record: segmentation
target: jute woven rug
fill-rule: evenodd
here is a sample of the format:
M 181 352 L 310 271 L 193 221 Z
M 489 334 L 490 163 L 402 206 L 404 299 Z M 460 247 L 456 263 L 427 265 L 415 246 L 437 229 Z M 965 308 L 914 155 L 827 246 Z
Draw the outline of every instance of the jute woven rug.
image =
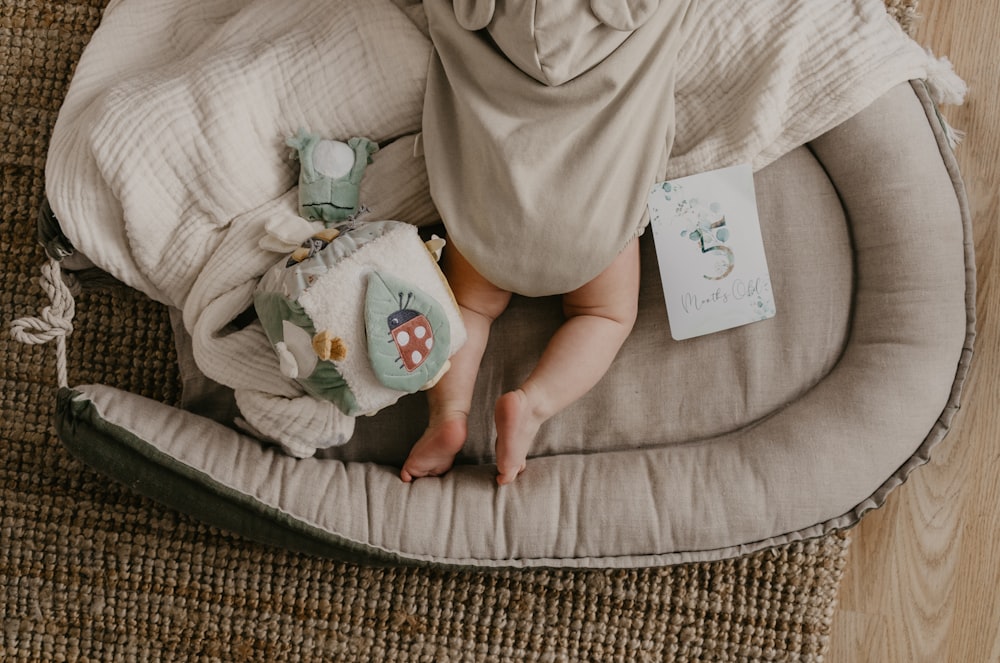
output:
M 129 492 L 69 457 L 52 432 L 56 371 L 51 348 L 21 346 L 4 329 L 0 339 L 0 659 L 7 661 L 314 661 L 654 661 L 821 660 L 827 644 L 840 579 L 846 562 L 850 539 L 840 535 L 790 545 L 735 560 L 640 571 L 530 571 L 487 574 L 362 568 L 271 549 L 210 528 Z M 0 322 L 35 313 L 46 303 L 34 277 L 44 258 L 34 239 L 48 139 L 77 58 L 99 22 L 105 0 L 0 0 L 0 272 Z M 78 297 L 75 330 L 69 340 L 69 383 L 104 382 L 172 404 L 179 400 L 180 388 L 169 322 L 165 309 L 125 287 L 86 291 Z M 886 0 L 891 12 L 909 29 L 915 16 L 915 0 Z

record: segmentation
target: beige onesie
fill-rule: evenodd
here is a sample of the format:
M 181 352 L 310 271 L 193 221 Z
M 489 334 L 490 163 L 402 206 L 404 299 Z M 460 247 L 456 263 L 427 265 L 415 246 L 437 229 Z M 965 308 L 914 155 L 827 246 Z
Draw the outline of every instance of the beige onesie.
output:
M 678 50 L 691 0 L 495 0 L 424 0 L 434 49 L 429 71 L 423 121 L 424 145 L 432 196 L 454 245 L 487 280 L 504 289 L 531 296 L 565 293 L 582 286 L 601 272 L 647 224 L 646 201 L 650 188 L 663 174 L 674 134 L 674 87 Z

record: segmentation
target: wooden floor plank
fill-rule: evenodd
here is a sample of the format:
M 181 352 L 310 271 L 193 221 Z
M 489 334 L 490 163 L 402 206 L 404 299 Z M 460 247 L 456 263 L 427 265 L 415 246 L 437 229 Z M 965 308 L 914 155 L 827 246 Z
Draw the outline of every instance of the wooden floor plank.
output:
M 884 509 L 868 516 L 852 533 L 853 542 L 827 658 L 828 663 L 853 663 L 857 661 L 956 662 L 1000 662 L 1000 333 L 1000 264 L 998 230 L 1000 215 L 1000 3 L 977 0 L 921 0 L 917 41 L 950 59 L 970 88 L 964 106 L 942 109 L 949 122 L 967 135 L 956 152 L 970 198 L 977 257 L 977 341 L 974 362 L 967 381 L 963 407 L 949 436 L 935 451 L 932 461 L 895 492 Z

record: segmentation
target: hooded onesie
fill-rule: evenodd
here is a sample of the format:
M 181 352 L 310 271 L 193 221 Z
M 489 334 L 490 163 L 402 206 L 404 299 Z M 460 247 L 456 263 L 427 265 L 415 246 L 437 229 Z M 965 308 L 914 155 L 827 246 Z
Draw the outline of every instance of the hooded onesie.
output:
M 433 46 L 423 117 L 424 147 L 431 193 L 453 244 L 482 276 L 497 286 L 529 297 L 571 292 L 599 275 L 648 222 L 646 199 L 655 181 L 663 178 L 674 135 L 674 92 L 678 47 L 683 39 L 690 0 L 424 0 Z

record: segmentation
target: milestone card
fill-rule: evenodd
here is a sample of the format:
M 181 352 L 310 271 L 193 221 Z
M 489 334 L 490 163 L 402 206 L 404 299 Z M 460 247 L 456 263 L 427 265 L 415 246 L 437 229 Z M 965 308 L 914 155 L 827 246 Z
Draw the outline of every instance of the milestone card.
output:
M 656 184 L 650 193 L 648 205 L 671 333 L 674 340 L 682 340 L 739 326 L 773 317 L 776 313 L 760 228 L 751 166 L 747 164 L 722 169 Z

